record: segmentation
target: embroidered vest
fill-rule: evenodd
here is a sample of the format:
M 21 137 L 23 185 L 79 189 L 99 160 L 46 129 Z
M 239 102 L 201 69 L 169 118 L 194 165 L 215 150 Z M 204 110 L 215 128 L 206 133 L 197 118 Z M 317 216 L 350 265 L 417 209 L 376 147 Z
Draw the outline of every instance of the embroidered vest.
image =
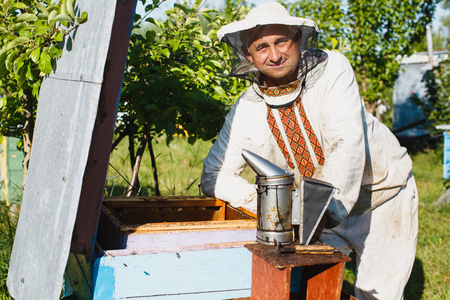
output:
M 295 168 L 293 157 L 301 175 L 308 177 L 312 177 L 315 171 L 315 163 L 319 165 L 323 165 L 324 161 L 323 151 L 311 125 L 307 117 L 301 100 L 299 96 L 294 102 L 282 107 L 272 108 L 268 104 L 267 116 L 267 120 L 270 128 L 290 168 Z M 260 87 L 261 91 L 267 96 L 280 96 L 288 94 L 298 88 L 298 82 L 294 82 L 293 84 L 274 89 L 270 88 Z M 284 135 L 279 127 L 279 122 L 282 127 Z M 279 114 L 277 119 L 274 114 Z

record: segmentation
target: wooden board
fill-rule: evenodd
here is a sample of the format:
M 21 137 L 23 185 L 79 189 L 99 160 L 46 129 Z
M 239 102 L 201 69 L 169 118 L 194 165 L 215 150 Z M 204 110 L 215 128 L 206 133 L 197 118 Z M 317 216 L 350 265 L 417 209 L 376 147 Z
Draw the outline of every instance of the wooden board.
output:
M 295 268 L 293 267 L 308 266 L 318 265 L 325 264 L 332 264 L 351 261 L 351 258 L 339 252 L 329 255 L 305 254 L 297 255 L 299 254 L 291 253 L 280 254 L 275 246 L 258 244 L 250 244 L 245 246 L 248 249 L 254 254 L 258 256 L 266 261 L 275 267 L 280 269 L 288 267 Z
M 111 299 L 176 299 L 228 299 L 249 297 L 251 293 L 251 253 L 243 247 L 237 248 L 206 249 L 197 249 L 197 251 L 186 251 L 151 254 L 121 255 L 114 256 L 110 253 L 126 252 L 128 250 L 117 250 L 113 252 L 106 251 L 103 256 L 96 258 L 92 265 L 92 298 L 85 298 L 86 292 L 80 289 L 90 286 L 88 283 L 78 284 L 70 288 L 77 296 L 77 300 L 92 299 L 96 300 Z M 82 274 L 82 264 L 72 264 L 68 265 L 68 273 Z
M 83 181 L 72 238 L 70 252 L 92 255 L 98 225 L 102 199 L 104 193 L 105 179 L 107 175 L 118 105 L 122 86 L 124 71 L 137 0 L 109 0 L 107 4 L 100 5 L 98 10 L 103 10 L 107 7 L 111 7 L 114 1 L 116 6 L 107 57 L 105 69 L 101 73 L 103 82 L 98 103 L 98 108 L 87 161 L 85 171 L 82 177 Z M 75 70 L 78 66 L 78 60 L 70 66 Z M 93 60 L 98 60 L 97 56 L 91 55 Z M 98 22 L 110 21 L 100 18 Z M 85 46 L 91 44 L 93 40 L 89 40 Z M 88 70 L 93 66 L 85 66 Z M 91 1 L 95 4 L 99 1 Z M 92 15 L 89 15 L 89 23 Z
M 106 61 L 116 5 L 116 1 L 106 0 L 93 1 L 79 0 L 76 4 L 78 12 L 86 11 L 90 18 L 64 38 L 63 56 L 58 60 L 54 72 L 43 80 L 40 91 L 29 170 L 23 197 L 20 215 L 10 262 L 7 284 L 11 296 L 16 299 L 58 299 L 61 291 L 64 271 L 66 267 L 79 200 L 95 123 L 105 70 Z
M 94 287 L 93 284 L 93 262 L 94 260 L 92 256 L 87 256 L 78 254 L 70 253 L 66 269 L 71 271 L 66 273 L 65 279 L 66 279 L 65 285 L 71 289 L 66 288 L 67 293 L 70 289 L 70 294 L 75 291 L 78 298 L 83 299 L 92 299 Z M 67 284 L 70 282 L 72 284 Z

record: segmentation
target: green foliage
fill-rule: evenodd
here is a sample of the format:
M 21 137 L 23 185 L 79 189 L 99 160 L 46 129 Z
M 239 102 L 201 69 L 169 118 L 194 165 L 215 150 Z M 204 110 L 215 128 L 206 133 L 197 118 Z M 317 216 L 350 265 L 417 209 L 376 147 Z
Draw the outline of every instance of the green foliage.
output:
M 443 21 L 444 27 L 439 28 L 435 31 L 433 27 L 432 36 L 433 51 L 445 50 L 446 49 L 448 50 L 450 39 L 450 34 L 446 33 L 449 32 L 450 26 L 450 14 L 448 17 L 448 22 L 449 22 L 446 26 L 444 22 Z M 415 44 L 414 45 L 414 52 L 427 52 L 428 50 L 428 45 L 427 38 L 425 35 L 420 41 Z
M 441 27 L 437 28 L 433 28 L 433 49 L 438 50 L 443 50 L 445 49 L 450 50 L 450 1 L 446 0 L 441 2 L 442 4 L 442 8 L 446 11 L 446 15 L 442 16 L 440 20 L 441 22 Z
M 398 74 L 400 63 L 397 57 L 412 54 L 412 44 L 424 35 L 426 26 L 430 22 L 436 6 L 436 0 L 380 1 L 363 1 L 305 0 L 289 4 L 289 10 L 295 15 L 311 18 L 317 22 L 321 32 L 321 47 L 333 49 L 332 41 L 342 39 L 348 43 L 348 47 L 353 51 L 346 53 L 355 71 L 363 99 L 368 103 L 375 103 L 382 95 L 384 90 L 393 86 Z
M 346 28 L 348 25 L 348 16 L 346 15 L 342 1 L 324 0 L 306 0 L 286 4 L 287 9 L 290 11 L 291 15 L 313 19 L 318 25 L 320 32 L 319 48 L 336 49 L 336 48 L 333 42 L 333 37 L 336 41 L 341 38 L 345 38 Z
M 23 102 L 32 100 L 36 108 L 36 102 L 43 77 L 51 73 L 55 62 L 62 54 L 62 50 L 60 44 L 65 36 L 79 25 L 87 21 L 87 12 L 80 13 L 75 6 L 75 0 L 62 0 L 57 3 L 45 0 L 11 1 L 7 0 L 0 3 L 0 79 L 1 89 L 4 95 L 0 109 L 0 134 L 11 136 L 21 137 L 24 116 Z
M 446 50 L 450 50 L 450 5 L 448 0 L 440 1 L 440 6 L 442 11 L 445 11 L 445 14 L 440 17 L 439 22 L 434 23 L 432 29 L 432 39 L 433 51 Z M 428 52 L 428 46 L 427 37 L 425 34 L 418 42 L 414 44 L 414 52 Z M 439 27 L 435 26 L 437 24 L 441 25 Z
M 228 21 L 214 10 L 201 8 L 201 1 L 197 0 L 193 6 L 176 3 L 173 8 L 166 12 L 167 20 L 163 22 L 152 18 L 145 19 L 151 24 L 146 31 L 141 30 L 131 36 L 130 47 L 124 78 L 124 82 L 119 112 L 123 113 L 122 124 L 117 128 L 117 132 L 127 131 L 132 134 L 140 134 L 144 125 L 148 126 L 153 136 L 165 133 L 169 144 L 174 134 L 186 134 L 192 144 L 197 138 L 208 140 L 214 138 L 220 129 L 229 104 L 234 102 L 245 86 L 236 79 L 227 77 L 227 72 L 230 68 L 228 50 L 226 46 L 217 40 L 216 31 Z M 155 0 L 145 11 L 151 11 L 157 4 Z
M 447 59 L 427 73 L 423 80 L 425 84 L 426 92 L 423 98 L 419 98 L 416 96 L 411 97 L 412 101 L 417 105 L 421 107 L 424 114 L 428 121 L 429 129 L 432 131 L 436 130 L 434 126 L 439 125 L 450 124 L 450 60 Z

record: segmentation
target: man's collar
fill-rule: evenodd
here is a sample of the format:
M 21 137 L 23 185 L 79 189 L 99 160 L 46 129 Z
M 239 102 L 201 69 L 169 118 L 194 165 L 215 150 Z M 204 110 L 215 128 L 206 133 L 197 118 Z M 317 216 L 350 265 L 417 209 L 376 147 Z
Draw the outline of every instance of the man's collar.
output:
M 270 107 L 276 108 L 285 106 L 290 104 L 296 100 L 300 96 L 302 89 L 303 84 L 303 79 L 298 79 L 288 84 L 275 87 L 269 87 L 261 85 L 256 82 L 254 83 L 254 87 L 255 91 L 266 103 Z
M 285 85 L 278 86 L 274 87 L 269 87 L 257 84 L 260 90 L 263 94 L 267 96 L 274 97 L 284 96 L 292 93 L 296 91 L 299 87 L 301 83 L 301 79 L 298 79 Z

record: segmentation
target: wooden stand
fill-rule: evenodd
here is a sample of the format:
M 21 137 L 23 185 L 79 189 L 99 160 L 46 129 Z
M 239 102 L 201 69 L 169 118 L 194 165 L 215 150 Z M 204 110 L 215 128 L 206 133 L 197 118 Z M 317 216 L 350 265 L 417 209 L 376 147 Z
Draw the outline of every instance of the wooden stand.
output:
M 249 244 L 244 246 L 252 252 L 252 274 L 251 299 L 296 299 L 317 300 L 321 299 L 332 300 L 341 298 L 341 292 L 344 266 L 345 262 L 352 261 L 349 257 L 341 253 L 329 254 L 281 254 L 274 246 L 270 246 L 258 244 Z M 302 267 L 300 283 L 291 281 L 292 269 L 297 267 Z M 291 293 L 291 285 L 299 284 L 300 289 L 299 292 Z

